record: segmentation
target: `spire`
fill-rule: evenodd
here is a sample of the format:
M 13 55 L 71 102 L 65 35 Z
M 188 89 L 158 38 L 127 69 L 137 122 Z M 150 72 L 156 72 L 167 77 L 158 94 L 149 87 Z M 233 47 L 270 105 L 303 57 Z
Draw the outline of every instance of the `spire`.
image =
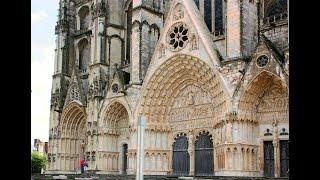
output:
M 55 34 L 59 34 L 61 32 L 66 32 L 68 30 L 69 26 L 69 16 L 68 12 L 69 6 L 69 1 L 67 0 L 60 0 L 59 5 L 58 14 L 58 18 L 57 23 L 55 29 Z

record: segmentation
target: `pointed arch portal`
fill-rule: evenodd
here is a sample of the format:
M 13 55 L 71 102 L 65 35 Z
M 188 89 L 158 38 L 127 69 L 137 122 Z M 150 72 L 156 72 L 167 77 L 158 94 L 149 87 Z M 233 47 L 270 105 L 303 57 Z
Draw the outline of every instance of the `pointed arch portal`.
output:
M 105 158 L 100 163 L 98 168 L 104 171 L 109 172 L 114 172 L 122 174 L 126 174 L 128 166 L 128 156 L 127 158 L 128 149 L 130 145 L 128 141 L 129 133 L 129 117 L 128 112 L 126 108 L 122 103 L 116 101 L 110 103 L 106 108 L 103 120 L 99 125 L 105 130 L 104 135 L 101 140 L 102 140 L 103 151 L 101 151 L 101 156 Z
M 81 159 L 84 159 L 85 146 L 86 142 L 86 115 L 85 111 L 81 108 L 79 104 L 75 102 L 71 102 L 71 103 L 67 105 L 65 109 L 63 110 L 59 126 L 59 130 L 60 134 L 58 138 L 59 146 L 58 144 L 59 149 L 57 153 L 61 155 L 57 159 L 56 163 L 56 167 L 60 167 L 59 169 L 63 171 L 79 171 L 80 169 L 79 163 Z

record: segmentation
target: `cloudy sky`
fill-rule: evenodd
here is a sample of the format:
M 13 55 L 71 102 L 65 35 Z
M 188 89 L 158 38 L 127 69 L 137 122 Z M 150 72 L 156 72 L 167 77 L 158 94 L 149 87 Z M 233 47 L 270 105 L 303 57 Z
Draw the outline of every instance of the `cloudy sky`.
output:
M 33 139 L 39 138 L 46 141 L 48 140 L 49 118 L 50 106 L 51 86 L 54 64 L 54 59 L 55 37 L 54 30 L 57 19 L 58 9 L 59 0 L 31 0 L 31 87 L 32 91 L 31 98 L 31 142 L 33 145 Z

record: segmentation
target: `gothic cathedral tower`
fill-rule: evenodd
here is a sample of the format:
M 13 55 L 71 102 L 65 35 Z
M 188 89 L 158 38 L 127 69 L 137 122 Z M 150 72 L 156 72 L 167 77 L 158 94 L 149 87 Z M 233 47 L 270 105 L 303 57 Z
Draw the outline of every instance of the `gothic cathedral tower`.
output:
M 144 167 L 146 175 L 206 176 L 288 176 L 288 141 L 289 137 L 288 108 L 288 85 L 289 69 L 287 0 L 59 0 L 59 15 L 55 31 L 57 35 L 51 96 L 48 165 L 47 173 L 57 174 L 80 173 L 80 160 L 86 160 L 89 165 L 89 171 L 99 174 L 135 174 L 137 169 L 137 122 L 142 116 L 146 117 Z

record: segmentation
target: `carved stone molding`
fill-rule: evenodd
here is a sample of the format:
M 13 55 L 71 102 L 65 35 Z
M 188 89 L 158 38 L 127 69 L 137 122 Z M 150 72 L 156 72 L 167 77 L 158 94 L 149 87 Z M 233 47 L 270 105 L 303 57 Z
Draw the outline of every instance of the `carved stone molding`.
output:
M 173 21 L 176 21 L 184 18 L 184 9 L 183 5 L 179 4 L 177 4 L 174 10 L 173 17 Z

